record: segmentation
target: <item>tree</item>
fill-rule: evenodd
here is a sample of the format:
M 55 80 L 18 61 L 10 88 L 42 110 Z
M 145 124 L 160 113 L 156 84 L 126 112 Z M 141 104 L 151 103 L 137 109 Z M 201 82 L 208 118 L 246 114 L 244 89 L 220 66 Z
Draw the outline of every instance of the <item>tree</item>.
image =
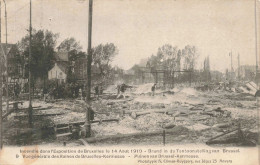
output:
M 108 43 L 104 45 L 102 44 L 101 44 L 93 48 L 93 65 L 97 67 L 100 72 L 101 78 L 103 81 L 109 77 L 110 77 L 112 66 L 111 68 L 111 63 L 114 58 L 118 53 L 118 48 L 112 43 Z
M 75 51 L 77 50 L 73 50 L 69 52 L 69 62 L 70 64 L 68 68 L 67 81 L 69 83 L 75 83 L 76 81 L 76 80 L 80 77 L 76 75 L 74 71 L 75 71 L 76 65 L 77 65 L 79 64 L 75 61 L 81 61 L 87 57 L 85 56 L 87 56 L 85 52 L 80 51 L 80 52 Z
M 54 54 L 54 50 L 56 45 L 56 41 L 59 35 L 47 30 L 33 30 L 32 34 L 31 51 L 31 71 L 33 79 L 40 78 L 42 78 L 42 76 L 46 77 L 48 73 L 48 70 L 53 66 Z M 29 46 L 29 35 L 27 35 L 21 39 L 18 43 L 19 50 L 21 53 L 23 57 L 26 62 L 26 70 L 27 74 L 26 75 L 28 76 Z
M 58 51 L 63 51 L 67 52 L 74 51 L 80 52 L 82 50 L 82 46 L 81 46 L 79 41 L 76 41 L 76 39 L 72 37 L 70 38 L 68 38 L 61 42 L 59 46 L 57 47 Z
M 139 65 L 136 64 L 130 69 L 133 70 L 136 76 L 138 77 L 142 76 L 142 70 Z
M 67 77 L 67 82 L 71 83 L 75 83 L 77 78 L 76 77 L 75 73 L 73 71 L 75 66 L 74 65 L 76 60 L 82 58 L 82 57 L 86 57 L 86 53 L 84 52 L 82 52 L 82 46 L 81 46 L 79 41 L 76 41 L 76 39 L 72 37 L 70 38 L 66 38 L 68 39 L 63 40 L 57 48 L 59 52 L 68 52 L 69 58 L 68 56 L 69 64 L 69 65 Z
M 160 63 L 166 68 L 164 69 L 172 70 L 176 70 L 177 64 L 177 56 L 178 50 L 177 46 L 173 47 L 173 46 L 169 44 L 166 44 L 164 45 L 158 49 L 157 55 L 158 59 L 162 62 Z
M 152 55 L 148 60 L 150 67 L 155 68 L 157 67 L 158 64 L 159 66 L 158 61 L 159 61 L 157 57 L 158 56 Z
M 209 56 L 207 56 L 204 60 L 203 76 L 203 80 L 206 82 L 209 82 L 211 80 L 210 67 Z
M 187 45 L 182 51 L 182 56 L 184 59 L 184 70 L 193 70 L 195 69 L 196 61 L 199 55 L 198 50 L 195 46 L 193 46 Z

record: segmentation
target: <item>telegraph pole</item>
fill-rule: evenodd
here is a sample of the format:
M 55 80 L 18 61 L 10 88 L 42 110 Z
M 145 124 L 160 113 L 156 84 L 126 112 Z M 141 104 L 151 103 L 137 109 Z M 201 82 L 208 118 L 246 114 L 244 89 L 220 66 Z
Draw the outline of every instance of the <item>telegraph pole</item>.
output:
M 2 122 L 3 124 L 2 119 L 2 74 L 3 76 L 2 71 L 2 56 L 0 56 L 0 152 L 3 146 L 3 127 Z M 1 34 L 1 0 L 0 2 L 0 43 L 2 47 Z
M 240 80 L 240 56 L 239 53 L 237 59 L 238 57 L 238 80 Z
M 32 129 L 33 125 L 33 118 L 32 105 L 31 90 L 31 46 L 32 30 L 32 25 L 31 20 L 32 22 L 31 18 L 32 20 L 32 7 L 31 0 L 30 1 L 30 16 L 29 31 L 29 38 L 30 36 L 29 41 L 29 107 L 28 112 L 29 110 L 28 114 L 29 112 L 29 127 L 31 127 Z
M 3 0 L 5 7 L 5 22 L 6 38 L 6 44 L 5 48 L 6 64 L 6 102 L 7 110 L 5 111 L 9 112 L 9 89 L 8 76 L 9 78 L 8 69 L 8 59 L 7 44 L 7 15 L 6 2 L 7 1 Z
M 259 77 L 257 77 L 258 73 L 257 75 L 258 69 L 258 45 L 257 38 L 258 40 L 257 33 L 257 29 L 258 31 L 257 26 L 257 1 L 255 0 L 255 46 L 256 62 L 256 74 L 255 79 L 256 83 L 258 86 L 258 91 L 259 89 Z M 260 100 L 258 96 L 255 97 L 257 97 L 256 99 L 258 107 L 257 110 L 257 119 L 258 133 L 259 135 L 260 129 L 259 123 L 260 125 L 259 118 L 260 120 L 259 115 L 260 117 L 259 108 L 260 103 L 259 102 Z M 258 156 L 260 152 L 260 149 L 258 146 Z M 260 162 L 260 157 L 258 157 L 258 161 Z M 259 138 L 258 139 L 259 141 Z
M 233 72 L 233 68 L 232 57 L 232 51 L 230 52 L 231 60 L 231 72 Z
M 86 121 L 85 125 L 86 129 L 86 137 L 90 137 L 91 135 L 91 130 L 90 117 L 91 99 L 91 72 L 92 54 L 91 46 L 92 38 L 92 22 L 93 4 L 93 0 L 89 0 L 89 8 L 88 25 L 88 47 L 87 64 L 87 97 L 87 103 L 88 105 L 86 115 Z
M 255 1 L 255 45 L 256 49 L 255 47 L 256 51 L 255 49 L 256 57 L 256 81 L 257 81 L 257 77 L 258 67 L 258 46 L 257 48 L 258 44 L 257 39 L 258 39 L 257 34 L 257 4 L 256 0 Z M 259 82 L 255 82 L 257 83 Z

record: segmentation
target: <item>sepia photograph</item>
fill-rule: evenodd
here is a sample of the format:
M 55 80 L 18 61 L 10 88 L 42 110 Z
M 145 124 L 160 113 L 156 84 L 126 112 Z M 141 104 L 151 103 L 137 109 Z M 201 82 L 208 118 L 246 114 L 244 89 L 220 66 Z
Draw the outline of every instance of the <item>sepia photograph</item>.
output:
M 107 164 L 143 164 L 199 164 L 252 165 L 260 163 L 259 154 L 260 138 L 259 134 L 260 76 L 259 61 L 260 55 L 260 0 L 254 0 L 52 0 L 0 0 L 0 160 L 0 164 L 43 164 L 47 162 L 54 164 Z

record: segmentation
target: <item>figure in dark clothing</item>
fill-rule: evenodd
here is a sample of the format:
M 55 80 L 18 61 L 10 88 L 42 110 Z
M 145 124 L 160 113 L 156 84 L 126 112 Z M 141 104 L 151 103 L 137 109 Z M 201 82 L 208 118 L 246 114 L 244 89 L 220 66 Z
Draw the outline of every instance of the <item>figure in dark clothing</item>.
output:
M 99 86 L 97 86 L 99 85 L 95 86 L 94 91 L 95 89 L 95 94 L 98 100 L 99 96 Z
M 18 83 L 16 81 L 16 83 L 14 87 L 14 92 L 15 98 L 18 98 L 20 91 L 20 87 Z
M 45 102 L 48 95 L 48 91 L 46 87 L 44 87 L 43 90 L 43 96 Z
M 154 96 L 155 92 L 156 84 L 154 84 L 151 89 L 152 93 L 152 96 Z
M 127 88 L 132 88 L 132 86 L 129 86 L 123 83 L 122 86 L 121 84 L 119 89 L 120 89 L 119 95 L 118 93 L 117 99 L 122 95 L 124 99 L 125 97 L 125 95 L 124 94 Z
M 99 86 L 99 94 L 102 95 L 103 93 L 103 87 L 101 86 Z
M 116 90 L 117 88 L 117 95 L 121 94 L 120 93 L 120 85 L 117 85 Z

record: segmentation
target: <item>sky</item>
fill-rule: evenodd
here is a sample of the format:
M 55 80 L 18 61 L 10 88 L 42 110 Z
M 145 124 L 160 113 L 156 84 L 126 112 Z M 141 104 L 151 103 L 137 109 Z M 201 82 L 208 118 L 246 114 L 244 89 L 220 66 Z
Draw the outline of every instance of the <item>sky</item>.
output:
M 229 52 L 232 51 L 233 55 L 233 67 L 237 68 L 237 55 L 240 54 L 240 65 L 255 65 L 256 61 L 255 54 L 255 15 L 254 0 L 93 0 L 93 22 L 92 45 L 95 46 L 101 43 L 113 43 L 119 48 L 119 53 L 112 63 L 124 69 L 128 69 L 141 60 L 157 53 L 158 48 L 165 44 L 170 44 L 182 49 L 187 45 L 193 45 L 198 48 L 200 55 L 197 62 L 197 67 L 201 68 L 205 57 L 209 56 L 212 69 L 224 72 L 228 68 L 230 68 L 230 61 Z M 65 39 L 69 37 L 73 37 L 81 43 L 85 52 L 87 50 L 88 10 L 88 0 L 32 0 L 32 25 L 34 29 L 47 29 L 59 34 L 58 44 Z M 7 12 L 8 42 L 15 43 L 28 33 L 29 21 L 29 0 L 6 0 L 7 8 Z M 5 35 L 4 10 L 2 1 L 1 15 L 2 21 L 2 42 L 5 42 Z M 260 21 L 258 17 L 258 28 Z M 260 0 L 256 3 L 260 4 Z

